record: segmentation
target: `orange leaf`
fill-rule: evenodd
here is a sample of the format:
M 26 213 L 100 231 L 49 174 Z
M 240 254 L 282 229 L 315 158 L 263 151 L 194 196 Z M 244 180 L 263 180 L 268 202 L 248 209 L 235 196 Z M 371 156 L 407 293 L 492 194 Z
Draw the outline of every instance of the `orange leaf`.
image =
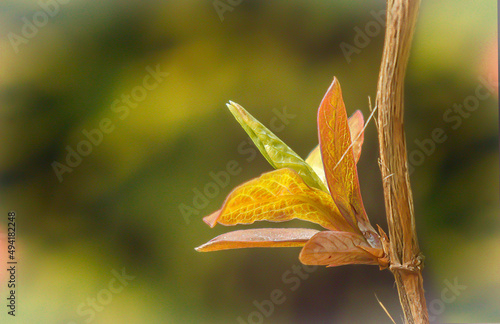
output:
M 197 252 L 205 252 L 222 250 L 243 248 L 264 247 L 295 247 L 304 246 L 307 241 L 315 234 L 319 232 L 315 230 L 299 228 L 266 228 L 264 229 L 260 229 L 240 230 L 227 233 L 218 236 L 206 243 L 196 248 Z
M 340 86 L 338 81 L 335 77 L 332 83 L 321 103 L 318 113 L 318 121 L 319 139 L 324 167 L 328 184 L 332 197 L 340 212 L 351 225 L 360 229 L 369 239 L 370 244 L 380 247 L 380 242 L 378 236 L 370 224 L 364 208 L 361 196 L 354 154 L 351 145 L 351 136 L 348 124 L 346 111 L 343 100 Z
M 351 136 L 351 141 L 355 144 L 353 144 L 352 148 L 354 152 L 355 162 L 356 164 L 358 162 L 361 154 L 362 145 L 364 140 L 364 132 L 363 134 L 364 120 L 361 111 L 357 110 L 348 120 L 349 127 Z M 310 153 L 307 158 L 306 161 L 313 169 L 322 181 L 327 184 L 325 173 L 320 150 L 320 145 L 317 145 Z
M 302 263 L 308 265 L 326 265 L 330 267 L 351 264 L 363 264 L 378 265 L 377 258 L 360 247 L 360 246 L 370 248 L 363 236 L 349 232 L 329 231 L 323 231 L 316 234 L 306 243 L 301 252 L 299 258 Z
M 357 228 L 351 227 L 340 214 L 329 194 L 321 190 L 307 186 L 299 175 L 291 169 L 284 168 L 263 174 L 258 178 L 251 180 L 236 188 L 230 193 L 220 210 L 204 218 L 204 221 L 212 227 L 218 222 L 223 225 L 250 224 L 256 221 L 265 220 L 275 222 L 287 221 L 295 218 L 316 223 L 327 229 L 354 232 L 358 232 Z

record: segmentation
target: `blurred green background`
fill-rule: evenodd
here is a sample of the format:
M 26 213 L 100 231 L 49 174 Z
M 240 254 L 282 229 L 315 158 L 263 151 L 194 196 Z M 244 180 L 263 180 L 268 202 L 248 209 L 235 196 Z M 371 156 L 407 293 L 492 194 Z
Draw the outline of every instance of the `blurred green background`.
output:
M 367 265 L 308 269 L 311 273 L 291 273 L 298 264 L 299 249 L 259 249 L 198 253 L 193 248 L 232 228 L 206 226 L 200 219 L 219 208 L 232 187 L 272 169 L 260 155 L 254 155 L 246 135 L 224 106 L 229 99 L 238 102 L 269 127 L 274 119 L 278 135 L 304 158 L 317 143 L 316 110 L 334 75 L 341 83 L 348 114 L 359 108 L 368 118 L 368 95 L 374 102 L 383 41 L 383 29 L 376 16 L 385 8 L 385 1 L 111 1 L 2 1 L 0 4 L 0 227 L 5 242 L 8 210 L 17 212 L 18 306 L 15 319 L 7 315 L 7 272 L 1 271 L 1 323 L 386 323 L 390 322 L 375 298 L 376 294 L 398 323 L 402 315 L 392 274 Z M 419 240 L 426 259 L 424 277 L 429 314 L 441 322 L 499 322 L 500 316 L 499 147 L 496 1 L 429 1 L 422 3 L 406 80 L 406 127 Z M 365 206 L 372 222 L 387 229 L 378 160 L 378 145 L 373 122 L 367 129 L 363 151 L 358 167 Z M 226 170 L 228 161 L 236 161 L 241 170 L 206 200 L 192 200 L 214 180 L 209 174 Z M 258 315 L 258 306 L 276 289 L 283 291 L 284 302 Z M 443 143 L 428 142 L 437 127 L 447 136 Z M 285 109 L 292 118 L 281 124 L 274 118 Z M 66 162 L 70 149 L 86 155 Z M 114 279 L 124 270 L 128 277 L 120 283 Z M 91 133 L 95 144 L 86 145 L 86 133 Z M 3 270 L 7 251 L 5 246 L 1 259 Z M 291 226 L 316 226 L 296 221 Z M 462 286 L 457 290 L 448 287 L 455 282 Z M 267 227 L 265 222 L 250 227 Z M 189 205 L 191 213 L 181 213 Z

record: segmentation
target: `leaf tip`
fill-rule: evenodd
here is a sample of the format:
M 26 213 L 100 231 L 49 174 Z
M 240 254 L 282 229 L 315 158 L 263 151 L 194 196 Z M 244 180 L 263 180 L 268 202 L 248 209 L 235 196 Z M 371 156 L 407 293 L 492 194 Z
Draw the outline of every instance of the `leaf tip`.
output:
M 351 116 L 351 118 L 353 117 L 357 118 L 361 121 L 364 122 L 364 117 L 362 112 L 359 109 L 355 111 Z
M 330 98 L 340 96 L 341 98 L 341 92 L 342 94 L 340 83 L 338 79 L 334 76 L 333 80 L 325 96 L 326 97 Z
M 331 86 L 333 88 L 339 88 L 340 86 L 339 80 L 338 80 L 336 76 L 334 76 L 333 79 Z
M 229 103 L 225 103 L 227 107 L 233 115 L 243 127 L 244 129 L 245 127 L 242 123 L 246 124 L 248 122 L 249 114 L 242 106 L 237 103 L 230 100 Z
M 207 252 L 212 251 L 208 248 L 210 244 L 210 242 L 206 242 L 208 243 L 205 243 L 193 249 L 196 251 L 199 252 Z
M 221 210 L 218 210 L 213 213 L 203 218 L 203 221 L 212 228 L 216 225 L 218 217 L 219 217 Z
M 231 110 L 241 110 L 242 108 L 242 106 L 237 103 L 233 101 L 229 100 L 229 101 L 230 102 L 226 103 L 226 106 Z

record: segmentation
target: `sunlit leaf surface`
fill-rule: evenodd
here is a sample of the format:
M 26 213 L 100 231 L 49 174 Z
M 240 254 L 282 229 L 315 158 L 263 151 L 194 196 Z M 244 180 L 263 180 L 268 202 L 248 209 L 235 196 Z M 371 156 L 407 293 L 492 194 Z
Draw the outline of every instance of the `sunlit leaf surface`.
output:
M 221 210 L 205 218 L 204 221 L 212 227 L 217 223 L 225 225 L 248 224 L 264 220 L 275 222 L 287 221 L 295 218 L 316 223 L 327 229 L 347 231 L 355 231 L 340 214 L 329 194 L 321 190 L 307 186 L 302 179 L 295 171 L 285 168 L 266 173 L 260 177 L 243 184 L 232 191 L 227 198 Z

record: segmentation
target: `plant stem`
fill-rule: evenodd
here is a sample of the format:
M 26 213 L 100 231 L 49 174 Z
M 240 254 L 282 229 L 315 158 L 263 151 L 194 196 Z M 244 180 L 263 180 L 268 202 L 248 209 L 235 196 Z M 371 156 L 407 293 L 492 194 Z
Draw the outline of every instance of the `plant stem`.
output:
M 378 108 L 378 131 L 380 154 L 380 167 L 382 175 L 386 210 L 390 239 L 387 252 L 391 263 L 390 269 L 394 275 L 398 290 L 400 302 L 403 309 L 406 323 L 429 323 L 423 287 L 422 268 L 421 262 L 422 258 L 418 244 L 415 224 L 413 200 L 408 170 L 403 118 L 404 114 L 404 79 L 420 0 L 387 0 L 387 10 L 385 43 L 378 82 L 376 103 Z

